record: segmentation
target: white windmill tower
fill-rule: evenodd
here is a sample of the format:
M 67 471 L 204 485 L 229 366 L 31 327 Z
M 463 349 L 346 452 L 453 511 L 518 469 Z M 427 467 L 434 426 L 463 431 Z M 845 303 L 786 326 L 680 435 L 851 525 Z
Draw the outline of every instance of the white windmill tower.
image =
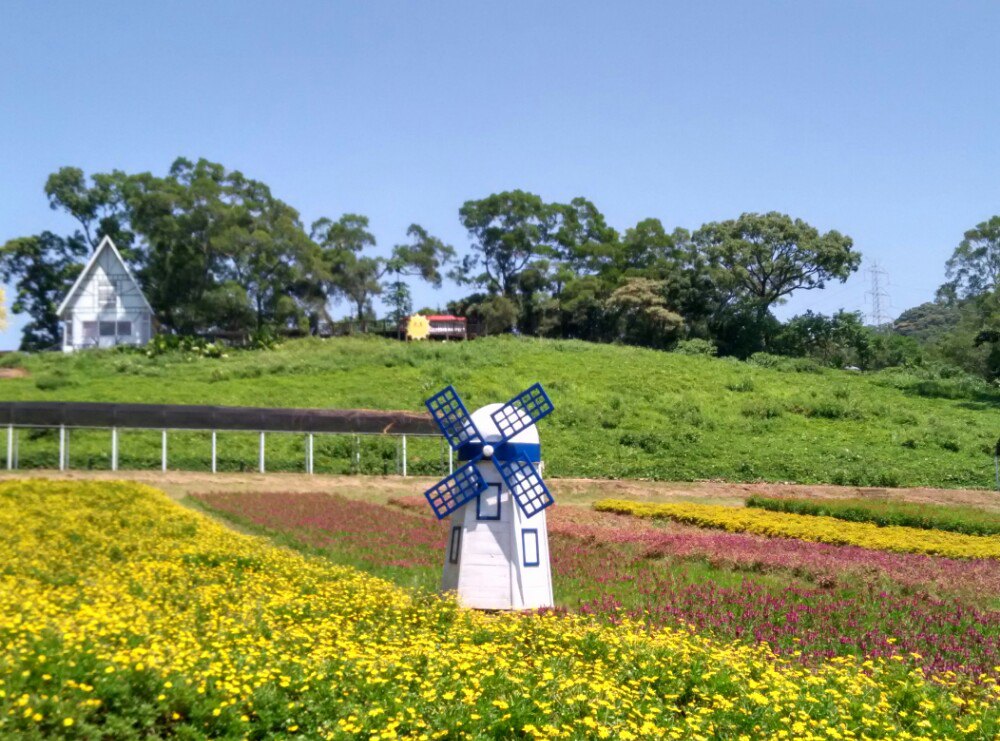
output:
M 553 599 L 545 509 L 554 502 L 535 465 L 541 463 L 539 438 L 534 424 L 554 410 L 553 404 L 539 383 L 534 385 L 504 404 L 490 404 L 470 414 L 451 385 L 425 402 L 447 441 L 466 463 L 424 494 L 439 520 L 451 515 L 451 527 L 441 590 L 455 590 L 461 605 L 481 609 L 523 610 L 553 606 Z

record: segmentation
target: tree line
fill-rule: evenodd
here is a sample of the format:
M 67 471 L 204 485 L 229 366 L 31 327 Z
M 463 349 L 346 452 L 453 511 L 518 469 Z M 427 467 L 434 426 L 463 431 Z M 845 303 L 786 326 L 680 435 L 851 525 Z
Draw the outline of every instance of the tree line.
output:
M 919 341 L 927 357 L 993 381 L 1000 379 L 1000 214 L 982 222 L 965 232 L 962 239 L 945 265 L 946 279 L 937 292 L 934 300 L 904 311 L 894 322 L 893 331 Z
M 734 219 L 706 224 L 695 230 L 665 228 L 659 219 L 649 218 L 619 233 L 592 202 L 580 196 L 567 203 L 548 203 L 537 195 L 516 189 L 465 202 L 457 213 L 470 238 L 463 255 L 415 222 L 384 257 L 364 215 L 349 214 L 305 224 L 297 210 L 274 196 L 267 185 L 211 161 L 179 158 L 164 176 L 118 171 L 88 175 L 76 167 L 63 167 L 48 178 L 44 190 L 51 207 L 72 216 L 78 226 L 71 234 L 44 233 L 11 239 L 0 250 L 0 277 L 16 286 L 12 311 L 30 316 L 22 336 L 22 349 L 43 349 L 59 344 L 60 330 L 55 308 L 102 237 L 111 236 L 139 280 L 163 331 L 179 334 L 285 332 L 320 333 L 332 320 L 331 307 L 343 301 L 361 326 L 374 317 L 373 301 L 380 296 L 395 319 L 411 312 L 410 280 L 422 280 L 439 287 L 447 277 L 470 292 L 447 307 L 493 331 L 670 348 L 683 341 L 705 341 L 721 353 L 744 357 L 756 351 L 783 346 L 772 308 L 796 291 L 821 288 L 830 281 L 844 281 L 861 263 L 851 238 L 836 231 L 821 232 L 804 221 L 779 213 L 746 213 Z

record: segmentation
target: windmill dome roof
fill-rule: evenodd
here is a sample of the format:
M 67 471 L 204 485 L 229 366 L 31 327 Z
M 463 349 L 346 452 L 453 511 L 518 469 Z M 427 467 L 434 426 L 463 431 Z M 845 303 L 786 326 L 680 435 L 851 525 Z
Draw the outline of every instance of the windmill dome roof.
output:
M 502 403 L 494 403 L 482 407 L 471 413 L 473 423 L 482 435 L 486 438 L 483 442 L 490 443 L 498 442 L 503 438 L 490 415 L 502 407 Z M 531 424 L 512 437 L 509 442 L 539 444 L 539 435 L 535 425 Z M 520 411 L 520 413 L 527 420 L 527 415 Z

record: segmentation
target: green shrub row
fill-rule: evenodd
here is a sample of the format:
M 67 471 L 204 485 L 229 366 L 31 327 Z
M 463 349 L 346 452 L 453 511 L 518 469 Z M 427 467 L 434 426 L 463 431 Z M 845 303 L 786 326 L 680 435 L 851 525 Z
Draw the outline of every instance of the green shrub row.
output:
M 985 536 L 1000 534 L 1000 514 L 972 507 L 948 506 L 895 501 L 880 499 L 844 499 L 816 500 L 752 496 L 746 502 L 747 506 L 777 512 L 832 517 L 846 521 L 871 523 L 881 526 L 903 526 Z

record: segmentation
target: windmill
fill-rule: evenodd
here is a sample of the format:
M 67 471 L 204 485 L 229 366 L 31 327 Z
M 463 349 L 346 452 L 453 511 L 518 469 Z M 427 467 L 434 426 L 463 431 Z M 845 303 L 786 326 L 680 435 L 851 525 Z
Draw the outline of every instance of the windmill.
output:
M 555 501 L 540 476 L 540 444 L 535 424 L 554 410 L 553 404 L 540 384 L 536 383 L 504 404 L 489 404 L 470 414 L 452 385 L 427 400 L 426 405 L 446 440 L 464 464 L 424 493 L 438 520 L 451 516 L 451 526 L 441 590 L 455 590 L 461 605 L 483 609 L 534 609 L 553 605 L 545 509 Z

